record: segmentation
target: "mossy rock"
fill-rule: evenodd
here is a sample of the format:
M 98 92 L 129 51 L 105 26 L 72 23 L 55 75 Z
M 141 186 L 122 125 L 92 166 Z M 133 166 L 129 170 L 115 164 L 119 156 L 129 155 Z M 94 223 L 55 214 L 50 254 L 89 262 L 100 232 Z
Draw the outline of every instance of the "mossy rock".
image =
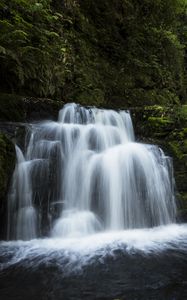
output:
M 168 142 L 168 146 L 169 146 L 174 156 L 179 159 L 183 159 L 186 160 L 187 150 L 187 141 L 186 139 L 184 140 L 179 141 L 177 140 L 173 140 Z
M 143 137 L 155 138 L 157 139 L 161 138 L 162 139 L 168 136 L 175 128 L 175 120 L 174 120 L 172 115 L 173 111 L 170 107 L 157 105 L 152 105 L 154 106 L 147 106 L 140 108 L 134 108 L 130 109 L 135 129 L 135 132 Z
M 178 111 L 179 116 L 181 119 L 186 121 L 187 123 L 187 105 L 181 105 L 183 106 L 179 106 Z
M 170 132 L 172 131 L 174 127 L 174 123 L 173 122 L 170 118 L 164 117 L 151 117 L 153 116 L 147 118 L 149 119 L 147 120 L 148 124 L 147 125 L 149 130 L 151 130 L 154 136 L 165 136 Z
M 182 193 L 179 195 L 181 200 L 182 201 L 185 208 L 187 209 L 187 193 Z
M 187 222 L 187 192 L 185 193 L 181 193 L 177 195 L 178 203 L 178 215 L 180 220 L 183 221 Z
M 187 128 L 181 128 L 179 129 L 174 129 L 171 133 L 169 137 L 169 139 L 174 140 L 181 141 L 179 140 L 184 140 L 186 144 L 187 138 Z

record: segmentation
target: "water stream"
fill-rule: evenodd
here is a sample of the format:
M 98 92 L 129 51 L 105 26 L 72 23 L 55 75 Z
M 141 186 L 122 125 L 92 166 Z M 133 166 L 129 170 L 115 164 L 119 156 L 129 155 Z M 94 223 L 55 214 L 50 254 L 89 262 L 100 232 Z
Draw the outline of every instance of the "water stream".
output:
M 4 300 L 11 299 L 11 295 L 18 289 L 18 299 L 97 299 L 145 299 L 185 299 L 187 292 L 187 225 L 176 223 L 175 183 L 173 175 L 172 160 L 156 145 L 136 143 L 131 118 L 128 111 L 117 111 L 82 107 L 76 104 L 67 104 L 59 113 L 58 122 L 47 121 L 33 124 L 29 127 L 24 150 L 16 146 L 17 161 L 8 198 L 7 241 L 1 242 L 0 253 L 1 272 L 0 273 L 0 282 L 6 286 L 0 289 Z M 29 295 L 19 288 L 23 279 L 22 269 L 26 275 L 25 283 L 28 288 L 31 283 L 32 289 Z M 35 277 L 39 280 L 34 284 L 32 283 Z M 44 289 L 42 295 L 40 287 Z

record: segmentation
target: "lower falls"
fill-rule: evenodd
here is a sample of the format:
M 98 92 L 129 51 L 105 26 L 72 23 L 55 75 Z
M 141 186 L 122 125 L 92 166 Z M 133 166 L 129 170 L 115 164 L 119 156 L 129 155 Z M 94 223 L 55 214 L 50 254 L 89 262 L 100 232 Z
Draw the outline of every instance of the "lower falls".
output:
M 0 241 L 0 293 L 2 281 L 4 285 L 2 300 L 8 300 L 18 287 L 18 299 L 103 299 L 157 299 L 162 300 L 185 299 L 187 295 L 187 286 L 185 279 L 187 260 L 187 224 L 177 224 L 177 209 L 175 195 L 175 183 L 171 158 L 167 156 L 158 146 L 136 142 L 129 111 L 115 111 L 89 107 L 85 108 L 73 103 L 65 105 L 59 113 L 58 122 L 46 121 L 28 124 L 25 145 L 22 149 L 16 145 L 17 160 L 8 196 L 7 233 L 7 241 Z M 20 287 L 22 279 L 30 293 Z M 32 284 L 34 276 L 38 282 Z M 178 281 L 178 290 L 175 288 Z

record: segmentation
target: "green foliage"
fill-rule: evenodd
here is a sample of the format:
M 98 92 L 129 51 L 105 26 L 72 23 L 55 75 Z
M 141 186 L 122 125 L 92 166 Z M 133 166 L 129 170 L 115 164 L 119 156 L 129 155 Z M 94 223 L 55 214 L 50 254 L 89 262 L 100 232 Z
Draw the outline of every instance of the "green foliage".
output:
M 182 97 L 184 76 L 183 67 L 183 56 L 184 46 L 181 44 L 177 35 L 179 14 L 182 12 L 182 6 L 181 1 L 154 1 L 150 0 L 138 1 L 127 1 L 123 0 L 117 1 L 97 1 L 86 0 L 80 6 L 84 13 L 88 18 L 90 26 L 96 29 L 95 32 L 94 40 L 99 50 L 99 56 L 103 58 L 106 63 L 109 62 L 107 75 L 102 73 L 102 76 L 107 83 L 107 99 L 110 104 L 116 103 L 117 107 L 125 102 L 129 105 L 138 105 L 143 103 L 150 104 L 158 103 L 163 104 L 179 102 L 179 96 Z
M 47 96 L 61 95 L 61 90 L 66 77 L 68 69 L 70 48 L 63 30 L 63 17 L 60 13 L 53 12 L 50 6 L 50 1 L 46 0 L 35 1 L 17 0 L 10 0 L 8 4 L 6 0 L 0 0 L 0 7 L 1 18 L 0 23 L 0 47 L 1 81 L 4 85 L 5 89 L 18 92 L 26 90 L 30 95 Z
M 118 0 L 86 0 L 82 1 L 78 0 L 9 0 L 0 0 L 0 57 L 1 89 L 5 91 L 45 97 L 60 97 L 68 101 L 75 101 L 88 105 L 92 104 L 104 106 L 120 107 L 147 104 L 178 104 L 186 98 L 187 76 L 185 72 L 186 61 L 185 54 L 187 42 L 187 37 L 185 29 L 187 17 L 186 0 Z

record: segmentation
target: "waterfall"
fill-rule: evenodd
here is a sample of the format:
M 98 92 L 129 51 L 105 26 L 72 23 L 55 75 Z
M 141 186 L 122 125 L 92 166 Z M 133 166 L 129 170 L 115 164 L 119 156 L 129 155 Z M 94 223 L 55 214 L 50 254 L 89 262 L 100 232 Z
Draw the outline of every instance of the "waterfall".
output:
M 24 240 L 31 239 L 36 237 L 36 224 L 37 220 L 36 215 L 36 211 L 32 203 L 32 199 L 31 176 L 31 171 L 32 165 L 35 161 L 26 161 L 19 147 L 16 145 L 16 150 L 17 164 L 13 176 L 13 180 L 11 188 L 8 199 L 8 238 L 22 239 Z
M 17 162 L 9 195 L 8 220 L 8 239 L 31 239 L 47 233 L 53 237 L 66 237 L 83 236 L 102 231 L 121 230 L 139 228 L 146 228 L 168 224 L 175 222 L 176 209 L 171 159 L 165 155 L 159 146 L 143 144 L 135 142 L 133 127 L 129 111 L 117 111 L 93 108 L 85 108 L 75 104 L 67 104 L 59 113 L 58 122 L 41 122 L 32 125 L 29 133 L 30 137 L 24 155 L 16 145 Z

